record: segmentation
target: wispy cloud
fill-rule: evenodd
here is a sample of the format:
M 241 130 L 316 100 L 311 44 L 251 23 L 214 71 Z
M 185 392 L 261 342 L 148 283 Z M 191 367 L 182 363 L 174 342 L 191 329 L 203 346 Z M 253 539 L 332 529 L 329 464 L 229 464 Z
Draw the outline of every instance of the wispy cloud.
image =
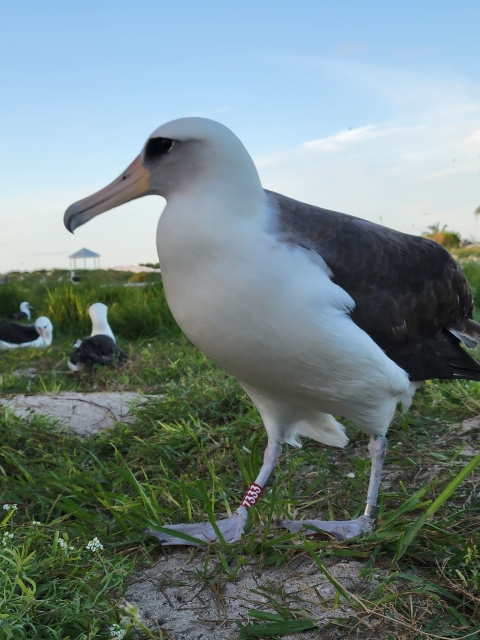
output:
M 377 101 L 381 101 L 400 112 L 412 114 L 432 110 L 450 109 L 455 105 L 467 110 L 470 102 L 477 103 L 480 98 L 480 86 L 460 77 L 444 66 L 440 69 L 433 64 L 426 68 L 417 68 L 412 61 L 409 67 L 400 63 L 396 66 L 382 66 L 358 55 L 340 55 L 335 50 L 322 55 L 283 55 L 270 56 L 271 60 L 291 70 L 296 70 L 303 73 L 308 72 L 325 86 L 339 86 L 348 87 L 348 92 L 352 97 L 364 99 L 368 96 Z
M 337 151 L 341 150 L 348 145 L 391 135 L 406 131 L 416 130 L 420 127 L 406 127 L 383 125 L 376 125 L 372 124 L 357 128 L 351 128 L 321 139 L 305 142 L 304 145 L 307 148 L 318 149 L 329 151 Z
M 355 129 L 339 131 L 325 138 L 308 141 L 292 149 L 256 159 L 263 183 L 266 187 L 304 201 L 372 220 L 409 233 L 419 234 L 435 221 L 444 224 L 468 237 L 477 235 L 476 220 L 473 212 L 480 204 L 480 103 L 444 110 L 426 112 L 415 118 L 366 125 Z

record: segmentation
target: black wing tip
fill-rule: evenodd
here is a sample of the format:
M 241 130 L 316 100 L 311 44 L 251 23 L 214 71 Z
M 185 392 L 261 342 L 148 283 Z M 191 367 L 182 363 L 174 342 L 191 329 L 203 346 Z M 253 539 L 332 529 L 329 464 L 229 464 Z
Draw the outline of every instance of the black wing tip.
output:
M 82 225 L 84 221 L 82 220 L 81 215 L 81 211 L 78 211 L 77 203 L 74 203 L 67 208 L 64 215 L 64 220 L 63 218 L 65 228 L 73 235 L 76 228 Z
M 66 215 L 65 213 L 64 221 L 64 225 L 68 232 L 74 235 L 74 231 L 75 227 L 73 225 L 73 218 L 67 219 Z

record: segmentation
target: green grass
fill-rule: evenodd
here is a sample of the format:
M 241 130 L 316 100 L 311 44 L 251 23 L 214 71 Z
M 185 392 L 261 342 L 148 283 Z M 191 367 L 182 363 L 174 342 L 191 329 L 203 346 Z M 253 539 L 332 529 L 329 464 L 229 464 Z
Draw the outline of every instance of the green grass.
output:
M 122 599 L 134 566 L 146 566 L 165 551 L 143 536 L 144 528 L 221 516 L 235 509 L 246 487 L 258 471 L 266 438 L 260 417 L 237 383 L 202 355 L 167 320 L 148 336 L 136 341 L 121 332 L 128 325 L 120 309 L 129 295 L 129 319 L 136 317 L 135 305 L 164 305 L 160 285 L 145 288 L 95 287 L 84 284 L 74 288 L 67 285 L 44 295 L 38 304 L 52 304 L 60 329 L 50 350 L 0 353 L 0 394 L 37 393 L 46 390 L 140 390 L 153 396 L 135 411 L 135 420 L 85 440 L 56 430 L 51 422 L 38 416 L 27 422 L 0 408 L 0 503 L 18 506 L 0 513 L 0 638 L 90 640 L 111 638 L 110 626 L 121 623 L 129 638 L 161 637 L 161 632 L 142 630 L 133 610 L 125 611 Z M 347 600 L 356 613 L 352 620 L 341 616 L 327 624 L 312 619 L 271 593 L 264 609 L 250 611 L 250 622 L 239 621 L 239 638 L 274 637 L 315 628 L 320 637 L 343 637 L 363 621 L 381 620 L 395 638 L 480 636 L 480 505 L 478 499 L 478 468 L 461 454 L 467 436 L 451 425 L 480 412 L 480 384 L 468 382 L 427 382 L 407 416 L 397 417 L 389 433 L 389 450 L 385 468 L 397 476 L 381 494 L 379 526 L 374 534 L 348 544 L 334 543 L 324 535 L 306 539 L 275 528 L 277 518 L 320 517 L 340 519 L 358 516 L 368 481 L 367 437 L 348 425 L 350 445 L 341 452 L 307 440 L 300 451 L 286 446 L 280 465 L 256 508 L 251 509 L 245 540 L 234 546 L 213 545 L 210 552 L 217 561 L 215 580 L 232 581 L 245 561 L 266 567 L 286 563 L 299 554 L 307 554 L 337 590 L 336 604 Z M 112 325 L 131 362 L 119 371 L 96 371 L 93 376 L 75 376 L 66 369 L 66 357 L 85 319 L 84 311 L 94 293 L 110 305 Z M 363 577 L 373 585 L 366 595 L 343 589 L 330 574 L 325 560 L 330 556 L 364 561 Z M 33 378 L 13 376 L 14 370 L 34 368 Z M 96 536 L 104 547 L 94 552 L 86 546 Z M 61 300 L 72 307 L 62 320 Z M 374 580 L 380 569 L 386 573 L 379 582 Z
M 175 334 L 180 336 L 180 331 L 169 310 L 161 283 L 140 287 L 125 287 L 113 286 L 95 287 L 91 285 L 63 286 L 47 292 L 42 310 L 54 323 L 55 330 L 61 335 L 88 335 L 91 330 L 91 321 L 88 314 L 88 308 L 94 302 L 102 302 L 108 306 L 108 319 L 114 333 L 127 339 L 136 339 L 148 337 L 167 337 Z

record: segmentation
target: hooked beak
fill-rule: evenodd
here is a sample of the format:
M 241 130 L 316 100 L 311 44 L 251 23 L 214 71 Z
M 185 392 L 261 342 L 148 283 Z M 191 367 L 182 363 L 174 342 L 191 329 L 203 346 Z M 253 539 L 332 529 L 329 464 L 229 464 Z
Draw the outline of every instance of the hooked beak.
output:
M 35 308 L 33 306 L 29 305 L 28 306 L 29 310 L 34 310 Z
M 92 195 L 71 205 L 64 214 L 64 225 L 72 233 L 77 228 L 84 224 L 94 217 L 106 211 L 125 203 L 148 194 L 150 173 L 144 166 L 140 154 L 121 175 L 108 186 Z
M 42 327 L 37 327 L 38 332 L 41 338 L 45 341 L 46 339 L 46 329 Z

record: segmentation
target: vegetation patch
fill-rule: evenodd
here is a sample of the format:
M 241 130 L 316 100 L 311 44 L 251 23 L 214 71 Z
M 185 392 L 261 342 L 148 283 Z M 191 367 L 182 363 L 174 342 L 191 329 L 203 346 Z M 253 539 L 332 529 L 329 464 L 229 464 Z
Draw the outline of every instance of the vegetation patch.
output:
M 478 422 L 461 423 L 480 413 L 480 384 L 469 382 L 427 382 L 406 417 L 398 415 L 389 433 L 389 447 L 381 492 L 379 524 L 374 534 L 343 544 L 322 535 L 307 538 L 276 528 L 277 519 L 304 517 L 333 519 L 354 518 L 362 511 L 370 467 L 366 436 L 348 424 L 349 446 L 339 451 L 306 439 L 301 450 L 285 446 L 280 464 L 257 507 L 250 510 L 246 535 L 240 544 L 179 551 L 160 548 L 143 534 L 144 529 L 181 521 L 190 522 L 224 516 L 234 510 L 260 466 L 266 437 L 259 415 L 238 384 L 195 349 L 166 316 L 153 335 L 136 338 L 123 334 L 122 316 L 114 313 L 115 298 L 109 287 L 82 285 L 62 285 L 60 293 L 46 291 L 36 304 L 43 310 L 63 298 L 79 311 L 61 321 L 51 349 L 0 352 L 0 394 L 7 398 L 17 394 L 57 391 L 141 391 L 148 400 L 134 410 L 135 420 L 86 439 L 57 430 L 53 422 L 38 415 L 22 420 L 3 408 L 0 413 L 0 638 L 56 639 L 167 638 L 174 632 L 165 621 L 138 617 L 146 611 L 126 602 L 145 571 L 157 571 L 180 554 L 185 568 L 192 559 L 191 585 L 215 593 L 220 609 L 197 615 L 210 620 L 211 632 L 221 639 L 226 618 L 221 609 L 222 598 L 254 572 L 271 575 L 301 568 L 300 575 L 317 576 L 330 595 L 307 593 L 294 594 L 277 583 L 252 585 L 253 604 L 231 615 L 232 637 L 279 637 L 298 632 L 298 637 L 475 638 L 480 635 L 480 546 Z M 95 370 L 92 376 L 76 376 L 65 365 L 72 341 L 84 335 L 82 309 L 99 300 L 109 304 L 113 329 L 131 361 L 120 370 Z M 118 288 L 130 305 L 163 304 L 160 282 L 151 287 Z M 337 564 L 359 562 L 353 581 L 342 579 Z M 151 590 L 184 588 L 162 582 L 160 578 Z M 144 316 L 133 308 L 121 312 L 140 319 Z

